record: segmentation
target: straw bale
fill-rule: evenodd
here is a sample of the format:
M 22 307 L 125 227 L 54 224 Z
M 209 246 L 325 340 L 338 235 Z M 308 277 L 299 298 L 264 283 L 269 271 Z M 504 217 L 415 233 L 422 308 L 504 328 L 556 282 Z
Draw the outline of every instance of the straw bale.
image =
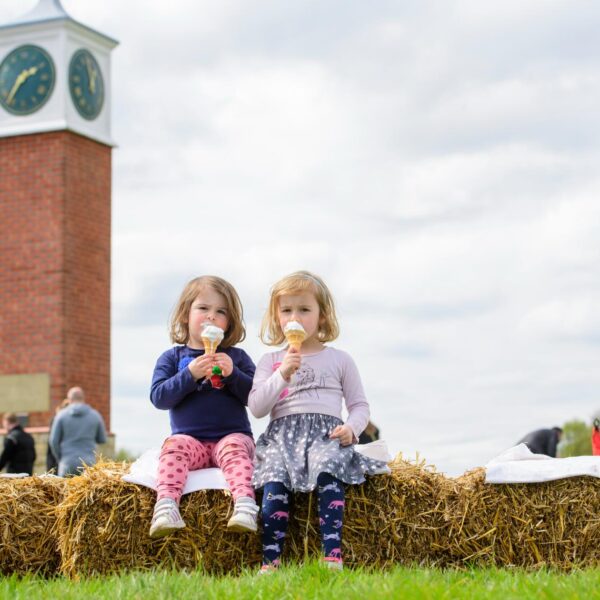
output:
M 56 518 L 54 511 L 62 496 L 65 488 L 65 481 L 59 478 L 34 476 L 23 478 L 0 478 L 0 571 L 2 575 L 34 573 L 42 575 L 50 575 L 57 572 L 60 560 L 54 529 Z
M 365 484 L 348 486 L 346 490 L 346 506 L 344 518 L 342 550 L 345 564 L 349 566 L 366 566 L 376 568 L 385 568 L 395 564 L 412 564 L 433 565 L 442 562 L 445 548 L 444 543 L 445 534 L 444 507 L 439 497 L 446 478 L 422 462 L 414 463 L 406 461 L 400 455 L 390 463 L 391 474 L 370 477 Z M 284 557 L 290 560 L 300 560 L 306 556 L 320 556 L 320 547 L 317 510 L 318 502 L 317 495 L 314 491 L 310 496 L 306 494 L 295 495 L 295 502 Z M 310 508 L 311 519 L 306 519 Z
M 226 523 L 232 512 L 231 494 L 222 490 L 205 490 L 186 495 L 182 498 L 181 513 L 188 527 L 171 536 L 157 540 L 150 539 L 148 534 L 156 493 L 150 489 L 122 481 L 121 477 L 126 468 L 123 464 L 102 462 L 86 469 L 82 475 L 69 480 L 67 494 L 58 508 L 57 526 L 60 552 L 62 556 L 61 573 L 73 577 L 94 574 L 106 574 L 131 569 L 145 570 L 160 567 L 191 569 L 201 566 L 211 572 L 238 571 L 248 563 L 257 564 L 260 558 L 260 543 L 257 536 L 234 534 L 226 530 Z
M 528 568 L 548 566 L 567 570 L 576 567 L 597 566 L 600 559 L 600 480 L 593 477 L 577 477 L 542 483 L 499 485 L 485 483 L 485 470 L 481 468 L 467 473 L 454 481 L 445 498 L 446 509 L 448 564 L 462 564 L 516 566 Z
M 365 484 L 347 487 L 342 549 L 346 564 L 383 568 L 398 563 L 462 567 L 467 565 L 571 568 L 597 565 L 600 560 L 600 479 L 580 477 L 539 484 L 485 485 L 485 469 L 476 469 L 456 479 L 446 477 L 421 462 L 407 462 L 400 456 L 390 463 L 392 473 L 369 478 Z M 87 469 L 83 475 L 69 480 L 67 493 L 58 508 L 57 529 L 62 560 L 61 571 L 71 577 L 159 567 L 186 569 L 202 568 L 211 573 L 237 573 L 244 567 L 255 567 L 261 561 L 260 535 L 229 533 L 225 527 L 233 506 L 230 494 L 222 490 L 198 491 L 183 497 L 181 510 L 188 527 L 165 539 L 153 541 L 147 536 L 156 494 L 152 490 L 121 481 L 124 465 L 102 463 Z M 289 531 L 285 544 L 284 560 L 296 562 L 320 555 L 317 494 L 294 494 Z
M 101 463 L 86 470 L 82 476 L 70 480 L 67 494 L 58 509 L 59 544 L 62 556 L 62 573 L 73 577 L 90 574 L 104 574 L 130 569 L 148 569 L 160 566 L 188 569 L 200 567 L 211 573 L 238 572 L 245 566 L 254 567 L 259 564 L 261 555 L 260 536 L 227 532 L 226 524 L 233 510 L 230 493 L 219 490 L 198 491 L 183 497 L 180 509 L 188 527 L 162 540 L 150 540 L 148 530 L 156 495 L 152 490 L 121 481 L 124 465 Z M 440 503 L 438 489 L 445 478 L 422 464 L 412 464 L 399 458 L 391 464 L 392 474 L 372 477 L 364 485 L 348 487 L 342 547 L 346 564 L 385 567 L 399 562 L 431 564 L 441 560 L 445 527 L 444 508 Z M 285 546 L 284 560 L 297 561 L 320 554 L 318 528 L 317 495 L 295 494 L 289 531 Z

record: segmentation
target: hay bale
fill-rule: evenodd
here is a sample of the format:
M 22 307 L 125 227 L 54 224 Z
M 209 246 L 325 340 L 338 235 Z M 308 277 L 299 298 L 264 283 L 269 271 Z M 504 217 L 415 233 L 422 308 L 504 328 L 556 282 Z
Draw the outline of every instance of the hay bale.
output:
M 65 489 L 65 481 L 59 478 L 34 476 L 23 478 L 0 477 L 0 573 L 4 575 L 33 573 L 43 575 L 52 575 L 58 571 L 60 560 L 54 529 L 56 522 L 55 507 L 60 501 Z
M 157 540 L 150 539 L 148 534 L 156 493 L 150 489 L 125 482 L 120 478 L 127 468 L 124 464 L 101 462 L 85 470 L 82 475 L 69 480 L 66 494 L 58 509 L 57 527 L 60 552 L 62 557 L 61 573 L 73 577 L 95 574 L 108 574 L 130 569 L 146 570 L 161 567 L 192 569 L 202 566 L 209 572 L 237 572 L 245 565 L 258 563 L 260 556 L 260 542 L 257 536 L 233 534 L 225 529 L 233 507 L 230 494 L 222 490 L 209 490 L 196 492 L 182 497 L 181 512 L 188 527 L 171 536 Z
M 260 535 L 231 534 L 225 527 L 233 506 L 229 492 L 218 490 L 198 491 L 183 497 L 180 509 L 188 527 L 167 538 L 150 540 L 148 533 L 155 497 L 152 490 L 121 481 L 124 465 L 101 463 L 86 470 L 82 476 L 70 480 L 67 493 L 58 510 L 59 545 L 62 557 L 61 572 L 70 576 L 111 573 L 129 569 L 147 569 L 163 566 L 184 569 L 201 567 L 210 573 L 237 573 L 245 566 L 254 567 L 260 565 L 261 553 Z M 434 564 L 441 561 L 444 535 L 444 507 L 440 502 L 440 491 L 445 478 L 422 464 L 415 465 L 399 458 L 391 464 L 392 474 L 369 478 L 365 485 L 348 487 L 342 547 L 346 564 L 385 567 L 398 563 Z M 295 495 L 284 557 L 287 561 L 299 561 L 320 555 L 316 493 Z
M 346 565 L 383 568 L 396 564 L 412 564 L 463 567 L 468 565 L 571 568 L 597 565 L 600 559 L 600 479 L 580 477 L 539 484 L 485 485 L 485 469 L 476 469 L 456 479 L 448 478 L 422 463 L 411 463 L 399 457 L 391 463 L 391 474 L 371 477 L 364 485 L 347 487 L 342 549 Z M 72 577 L 160 567 L 183 569 L 203 568 L 209 573 L 237 573 L 244 567 L 257 567 L 261 557 L 260 535 L 229 533 L 225 527 L 233 507 L 230 493 L 222 490 L 205 490 L 184 496 L 180 510 L 189 527 L 163 540 L 150 540 L 148 533 L 155 497 L 152 490 L 121 481 L 124 465 L 102 463 L 86 470 L 83 475 L 69 480 L 67 492 L 59 507 L 56 527 L 62 559 L 61 572 Z M 295 494 L 283 560 L 297 562 L 321 555 L 317 509 L 317 494 Z
M 593 477 L 577 477 L 542 483 L 499 485 L 485 483 L 485 470 L 481 468 L 466 473 L 454 481 L 445 498 L 445 517 L 448 527 L 447 543 L 448 565 L 480 565 L 515 566 L 529 568 L 545 566 L 567 570 L 577 567 L 597 566 L 600 559 L 600 480 Z
M 444 540 L 445 535 L 444 506 L 440 499 L 446 478 L 423 462 L 415 463 L 405 461 L 400 455 L 390 463 L 391 474 L 371 477 L 363 485 L 347 486 L 342 546 L 344 561 L 347 566 L 366 566 L 376 568 L 386 568 L 396 564 L 410 564 L 433 565 L 443 562 L 445 549 Z M 321 555 L 317 510 L 317 493 L 296 495 L 284 556 L 289 560 L 302 560 L 305 556 L 316 557 Z M 308 520 L 309 506 L 311 515 Z

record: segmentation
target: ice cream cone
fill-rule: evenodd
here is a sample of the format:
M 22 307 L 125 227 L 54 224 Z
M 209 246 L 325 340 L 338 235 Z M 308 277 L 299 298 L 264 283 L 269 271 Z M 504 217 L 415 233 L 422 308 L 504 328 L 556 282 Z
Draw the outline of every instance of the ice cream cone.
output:
M 289 345 L 292 348 L 299 351 L 303 342 L 306 337 L 306 332 L 300 323 L 293 321 L 289 321 L 284 330 L 284 334 Z
M 206 354 L 214 354 L 224 337 L 224 333 L 222 329 L 214 325 L 206 324 L 203 328 L 201 335 L 202 340 Z

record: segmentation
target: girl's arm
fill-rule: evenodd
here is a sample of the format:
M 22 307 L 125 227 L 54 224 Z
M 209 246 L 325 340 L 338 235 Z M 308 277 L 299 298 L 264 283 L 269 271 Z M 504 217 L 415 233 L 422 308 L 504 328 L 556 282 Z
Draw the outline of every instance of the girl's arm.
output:
M 184 368 L 180 371 L 177 370 L 176 359 L 176 355 L 172 352 L 168 351 L 159 357 L 154 370 L 151 388 L 150 399 L 154 406 L 160 409 L 167 410 L 174 407 L 189 394 L 196 390 L 197 386 L 197 382 L 188 368 Z
M 231 392 L 235 396 L 241 401 L 244 406 L 248 406 L 248 397 L 252 386 L 256 368 L 253 362 L 245 352 L 241 350 L 240 358 L 233 366 L 232 373 L 228 376 L 223 378 L 223 382 Z
M 252 388 L 248 400 L 248 406 L 251 412 L 255 417 L 260 418 L 269 414 L 278 400 L 281 393 L 289 384 L 283 378 L 278 368 L 273 372 L 273 354 L 271 353 L 263 356 L 259 362 L 255 374 Z
M 360 434 L 365 428 L 369 420 L 370 414 L 369 405 L 365 395 L 360 376 L 356 365 L 350 355 L 344 353 L 344 361 L 342 365 L 342 388 L 346 406 L 348 413 L 348 417 L 346 424 L 352 429 L 356 443 Z

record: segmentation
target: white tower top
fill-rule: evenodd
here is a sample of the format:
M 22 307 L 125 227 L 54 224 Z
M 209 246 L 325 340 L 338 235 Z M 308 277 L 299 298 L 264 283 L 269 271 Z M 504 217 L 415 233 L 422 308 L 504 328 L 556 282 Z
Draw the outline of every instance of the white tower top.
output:
M 30 11 L 10 22 L 4 24 L 0 24 L 0 36 L 2 29 L 6 29 L 29 25 L 45 23 L 56 21 L 69 21 L 96 34 L 106 38 L 117 45 L 117 41 L 73 19 L 65 10 L 62 5 L 60 0 L 39 0 L 37 5 L 33 7 Z
M 70 18 L 62 6 L 60 0 L 40 0 L 34 8 L 24 15 L 13 22 L 12 25 L 45 21 L 64 18 Z
M 0 106 L 0 137 L 5 137 L 51 131 L 70 130 L 108 145 L 114 145 L 110 130 L 111 70 L 110 53 L 119 42 L 73 19 L 64 9 L 60 0 L 40 0 L 32 10 L 8 23 L 0 24 L 0 67 L 5 64 L 4 71 L 0 68 L 0 96 L 4 94 L 5 105 Z M 28 110 L 28 98 L 21 99 L 23 110 L 18 110 L 16 94 L 24 95 L 27 81 L 33 85 L 35 67 L 19 60 L 27 55 L 27 47 L 32 45 L 46 54 L 51 65 L 53 87 L 44 102 Z M 98 107 L 94 111 L 94 101 Z M 19 52 L 23 46 L 24 54 Z

